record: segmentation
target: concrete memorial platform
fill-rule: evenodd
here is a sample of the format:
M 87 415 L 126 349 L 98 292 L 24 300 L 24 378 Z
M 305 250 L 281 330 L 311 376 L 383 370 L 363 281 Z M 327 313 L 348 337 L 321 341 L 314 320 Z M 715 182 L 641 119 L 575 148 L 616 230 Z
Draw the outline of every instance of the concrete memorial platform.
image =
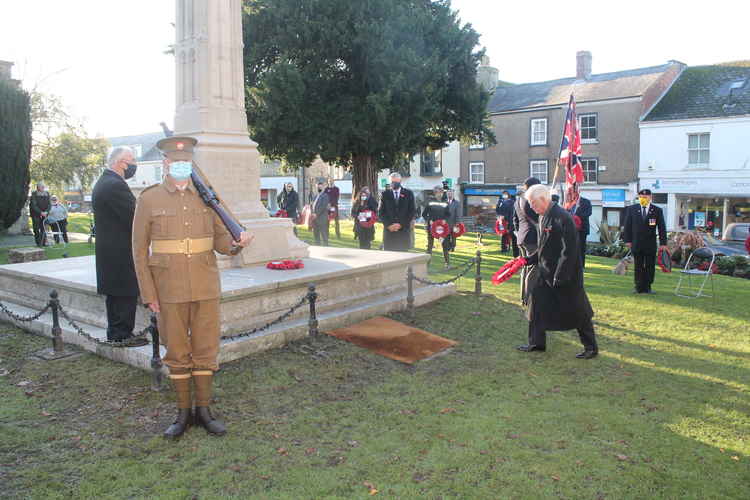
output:
M 324 247 L 309 247 L 310 257 L 303 259 L 305 268 L 296 270 L 271 270 L 262 265 L 222 270 L 221 323 L 222 335 L 232 335 L 262 326 L 284 314 L 307 293 L 309 284 L 315 284 L 318 295 L 316 306 L 320 329 L 330 329 L 352 324 L 374 316 L 404 309 L 406 305 L 406 272 L 410 265 L 418 277 L 426 277 L 429 255 Z M 106 340 L 106 313 L 104 297 L 97 295 L 94 256 L 58 260 L 4 265 L 0 267 L 0 298 L 14 313 L 28 315 L 45 307 L 52 289 L 58 290 L 61 308 L 92 337 Z M 309 308 L 305 305 L 296 310 L 289 318 L 261 332 L 234 340 L 229 339 L 222 342 L 219 361 L 225 362 L 278 346 L 307 335 Z M 61 317 L 62 335 L 64 342 L 77 345 L 105 357 L 145 369 L 150 369 L 151 345 L 134 348 L 117 348 L 99 344 L 81 336 Z M 414 282 L 415 305 L 422 305 L 455 292 L 455 285 L 425 286 Z M 32 322 L 18 325 L 51 337 L 52 319 L 49 312 Z M 139 306 L 136 327 L 138 331 L 148 326 L 148 315 L 145 308 Z M 1 311 L 0 319 L 7 319 Z

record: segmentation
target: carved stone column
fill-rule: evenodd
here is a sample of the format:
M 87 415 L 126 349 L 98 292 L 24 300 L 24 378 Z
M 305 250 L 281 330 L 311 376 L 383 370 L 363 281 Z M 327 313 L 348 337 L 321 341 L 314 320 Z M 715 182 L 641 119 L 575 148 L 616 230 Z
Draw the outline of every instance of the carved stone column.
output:
M 290 219 L 270 218 L 267 211 L 260 201 L 260 162 L 256 144 L 248 137 L 245 106 L 241 12 L 241 0 L 176 0 L 176 99 L 175 134 L 192 136 L 197 138 L 196 161 L 224 201 L 250 232 L 255 235 L 255 242 L 237 257 L 221 260 L 222 267 L 236 267 L 278 259 L 307 257 L 307 245 L 294 236 Z

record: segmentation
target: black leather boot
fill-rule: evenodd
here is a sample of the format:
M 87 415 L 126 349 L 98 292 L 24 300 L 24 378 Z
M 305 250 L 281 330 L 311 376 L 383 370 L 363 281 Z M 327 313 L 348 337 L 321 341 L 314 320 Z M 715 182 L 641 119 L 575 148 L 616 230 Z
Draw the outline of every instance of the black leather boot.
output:
M 191 413 L 191 409 L 187 408 L 180 408 L 176 419 L 165 431 L 163 435 L 167 439 L 175 440 L 182 436 L 189 427 L 190 427 L 192 418 Z
M 223 422 L 213 417 L 209 407 L 195 407 L 195 423 L 201 426 L 210 434 L 218 436 L 222 436 L 226 434 L 226 427 Z

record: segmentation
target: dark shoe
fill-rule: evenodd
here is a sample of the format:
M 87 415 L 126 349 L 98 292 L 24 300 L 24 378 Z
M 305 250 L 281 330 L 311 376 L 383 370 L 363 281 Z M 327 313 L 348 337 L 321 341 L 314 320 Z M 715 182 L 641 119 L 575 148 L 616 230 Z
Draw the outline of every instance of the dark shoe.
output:
M 212 417 L 209 407 L 195 407 L 195 413 L 194 418 L 197 425 L 204 427 L 209 434 L 220 436 L 226 434 L 226 427 L 224 423 Z
M 525 345 L 521 345 L 517 347 L 517 350 L 524 352 L 529 352 L 536 351 L 545 352 L 547 347 L 543 346 L 535 345 L 531 344 L 527 344 Z
M 182 436 L 190 426 L 192 417 L 191 413 L 191 409 L 188 408 L 184 409 L 179 409 L 177 418 L 166 430 L 163 435 L 166 439 L 175 440 Z
M 113 346 L 116 347 L 138 347 L 146 345 L 150 342 L 143 336 L 135 336 L 131 335 L 123 339 L 115 340 Z
M 590 359 L 595 357 L 598 355 L 598 351 L 590 350 L 585 350 L 575 355 L 577 356 L 574 356 L 579 359 Z

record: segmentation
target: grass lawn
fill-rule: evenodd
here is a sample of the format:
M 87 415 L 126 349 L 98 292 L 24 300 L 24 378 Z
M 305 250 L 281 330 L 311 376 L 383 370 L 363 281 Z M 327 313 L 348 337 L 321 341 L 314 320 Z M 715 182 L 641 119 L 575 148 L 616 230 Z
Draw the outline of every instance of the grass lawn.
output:
M 632 275 L 615 276 L 610 271 L 616 260 L 587 256 L 586 284 L 594 309 L 601 356 L 589 362 L 573 359 L 580 348 L 575 332 L 551 332 L 546 353 L 518 353 L 513 347 L 525 341 L 527 324 L 518 305 L 518 278 L 494 288 L 488 278 L 508 257 L 498 255 L 496 239 L 485 238 L 484 298 L 461 293 L 417 310 L 415 326 L 457 340 L 460 344 L 446 355 L 408 367 L 327 336 L 303 341 L 330 354 L 328 359 L 312 358 L 297 343 L 224 365 L 216 378 L 216 408 L 231 430 L 226 438 L 209 438 L 202 429 L 193 429 L 178 443 L 165 442 L 159 435 L 173 417 L 173 395 L 149 391 L 149 374 L 90 354 L 54 362 L 35 361 L 29 354 L 50 342 L 0 324 L 0 495 L 10 498 L 153 498 L 176 499 L 247 498 L 272 499 L 437 498 L 704 499 L 748 498 L 750 483 L 750 307 L 750 281 L 716 275 L 717 301 L 678 299 L 672 293 L 677 275 L 657 274 L 654 296 L 631 295 Z M 467 234 L 458 242 L 456 265 L 474 256 L 474 239 Z M 344 240 L 331 239 L 332 245 L 353 246 L 350 225 L 343 225 Z M 432 257 L 435 279 L 446 278 L 438 255 Z M 473 280 L 462 278 L 459 290 L 473 290 Z M 416 246 L 424 248 L 425 238 L 420 230 Z

